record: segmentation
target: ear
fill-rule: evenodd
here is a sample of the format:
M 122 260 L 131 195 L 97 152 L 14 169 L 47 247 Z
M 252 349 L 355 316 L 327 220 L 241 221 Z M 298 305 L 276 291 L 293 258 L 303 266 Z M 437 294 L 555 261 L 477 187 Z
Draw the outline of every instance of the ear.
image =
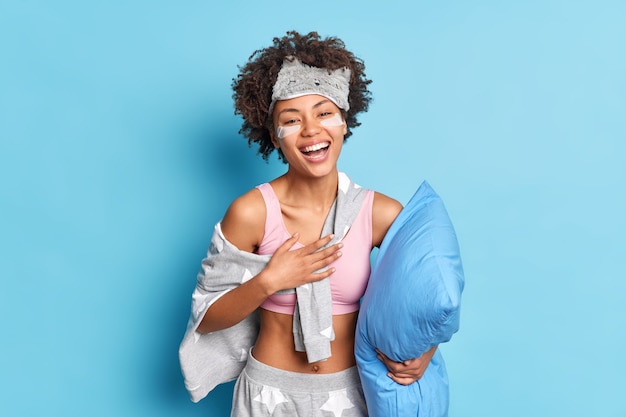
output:
M 268 133 L 270 134 L 270 138 L 273 144 L 276 149 L 280 149 L 280 143 L 275 134 L 272 130 Z
M 347 133 L 347 121 L 346 116 L 347 118 L 347 112 L 345 111 L 340 109 L 340 113 L 343 124 L 343 135 L 345 136 Z

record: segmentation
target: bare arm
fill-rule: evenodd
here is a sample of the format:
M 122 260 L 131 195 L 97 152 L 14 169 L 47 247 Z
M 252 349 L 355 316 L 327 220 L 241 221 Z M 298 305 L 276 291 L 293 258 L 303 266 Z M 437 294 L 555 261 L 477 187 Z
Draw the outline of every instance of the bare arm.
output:
M 372 211 L 372 246 L 379 247 L 389 228 L 402 209 L 402 204 L 395 200 L 381 193 L 375 193 Z
M 334 272 L 332 268 L 320 273 L 313 272 L 327 266 L 340 256 L 340 243 L 320 251 L 315 252 L 331 240 L 332 236 L 327 236 L 296 250 L 290 250 L 298 240 L 297 232 L 279 247 L 264 270 L 249 280 L 223 295 L 209 308 L 197 330 L 202 333 L 212 332 L 230 327 L 238 323 L 257 309 L 267 297 L 280 290 L 294 288 L 305 283 L 320 280 L 329 276 Z M 260 194 L 256 189 L 235 200 L 228 210 L 221 223 L 222 232 L 229 241 L 241 250 L 253 252 L 257 249 L 263 237 L 265 220 L 265 207 Z

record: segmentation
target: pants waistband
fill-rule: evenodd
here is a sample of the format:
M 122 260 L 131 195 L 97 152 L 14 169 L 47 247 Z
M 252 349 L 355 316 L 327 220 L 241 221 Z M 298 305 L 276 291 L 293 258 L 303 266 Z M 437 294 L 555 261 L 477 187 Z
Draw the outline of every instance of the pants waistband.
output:
M 261 384 L 292 392 L 297 391 L 303 391 L 311 393 L 316 392 L 327 392 L 360 385 L 360 380 L 357 368 L 353 367 L 335 373 L 325 374 L 312 374 L 295 372 L 278 369 L 262 363 L 255 359 L 250 351 L 248 355 L 248 359 L 244 371 L 249 378 Z

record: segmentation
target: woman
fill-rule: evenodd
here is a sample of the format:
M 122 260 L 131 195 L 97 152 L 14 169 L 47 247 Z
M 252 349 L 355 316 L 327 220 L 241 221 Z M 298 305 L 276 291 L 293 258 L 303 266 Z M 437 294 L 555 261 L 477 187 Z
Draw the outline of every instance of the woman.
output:
M 359 382 L 354 353 L 355 329 L 360 298 L 364 293 L 369 275 L 369 256 L 373 247 L 379 246 L 391 224 L 402 208 L 399 202 L 382 194 L 358 187 L 336 168 L 345 139 L 358 124 L 356 114 L 367 110 L 371 99 L 362 61 L 346 50 L 342 41 L 336 38 L 321 39 L 315 32 L 305 35 L 289 31 L 286 36 L 274 39 L 272 46 L 255 52 L 233 83 L 236 112 L 244 118 L 242 131 L 266 159 L 275 149 L 287 166 L 285 174 L 242 195 L 231 204 L 219 225 L 223 239 L 240 251 L 258 255 L 270 255 L 268 262 L 257 273 L 213 300 L 197 327 L 198 333 L 215 333 L 233 327 L 257 312 L 260 318 L 258 335 L 236 384 L 232 416 L 305 416 L 324 415 L 323 410 L 344 416 L 366 416 L 367 412 Z M 420 378 L 434 353 L 434 348 L 420 358 L 398 364 L 381 355 L 392 379 L 401 384 L 409 384 Z M 325 302 L 322 294 L 307 299 L 304 290 L 330 294 L 329 328 L 323 323 Z M 333 219 L 347 217 L 348 226 L 340 230 L 326 228 L 332 215 Z M 346 208 L 345 200 L 358 202 L 357 207 Z

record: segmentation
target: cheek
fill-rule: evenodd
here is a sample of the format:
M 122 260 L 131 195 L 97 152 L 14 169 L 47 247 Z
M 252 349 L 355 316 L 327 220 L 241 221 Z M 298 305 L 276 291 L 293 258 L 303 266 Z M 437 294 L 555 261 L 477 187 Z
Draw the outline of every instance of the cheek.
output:
M 291 152 L 292 149 L 296 148 L 296 145 L 298 136 L 296 135 L 289 135 L 281 139 L 277 138 L 274 141 L 275 147 L 282 150 L 282 152 L 286 154 L 287 153 Z

